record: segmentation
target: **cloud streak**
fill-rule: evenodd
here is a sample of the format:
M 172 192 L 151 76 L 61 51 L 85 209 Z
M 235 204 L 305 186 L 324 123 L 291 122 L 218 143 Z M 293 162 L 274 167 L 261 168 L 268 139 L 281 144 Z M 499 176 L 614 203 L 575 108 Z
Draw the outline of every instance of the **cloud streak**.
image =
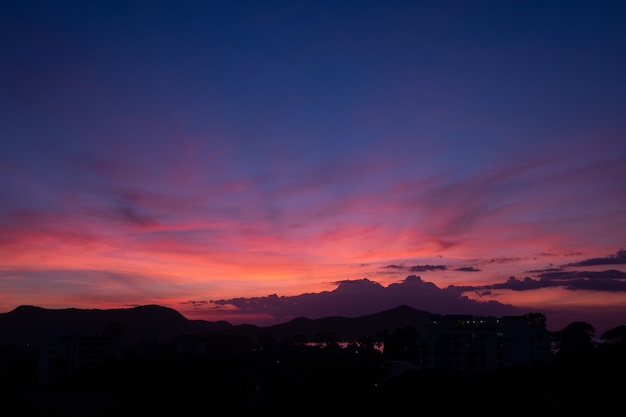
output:
M 604 257 L 587 259 L 582 261 L 568 264 L 567 266 L 572 267 L 582 267 L 604 265 L 622 265 L 626 264 L 626 250 L 620 249 L 617 253 Z
M 603 291 L 618 292 L 622 292 L 626 291 L 626 273 L 618 270 L 608 270 L 604 271 L 570 271 L 548 272 L 539 275 L 540 279 L 534 279 L 526 277 L 522 280 L 512 277 L 504 283 L 497 283 L 484 286 L 474 287 L 464 287 L 468 290 L 474 290 L 479 291 L 488 290 L 507 289 L 517 291 L 524 291 L 545 288 L 563 287 L 569 290 Z

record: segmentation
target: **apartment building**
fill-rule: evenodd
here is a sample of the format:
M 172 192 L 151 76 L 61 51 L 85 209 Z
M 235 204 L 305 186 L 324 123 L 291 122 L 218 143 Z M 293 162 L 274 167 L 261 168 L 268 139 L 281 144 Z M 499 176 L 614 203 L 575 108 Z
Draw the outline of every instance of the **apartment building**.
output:
M 524 366 L 539 362 L 551 363 L 550 336 L 545 326 L 529 320 L 527 316 L 481 317 L 469 315 L 432 315 L 425 332 L 419 336 L 419 369 L 447 370 L 464 374 L 473 374 L 489 372 L 506 367 Z

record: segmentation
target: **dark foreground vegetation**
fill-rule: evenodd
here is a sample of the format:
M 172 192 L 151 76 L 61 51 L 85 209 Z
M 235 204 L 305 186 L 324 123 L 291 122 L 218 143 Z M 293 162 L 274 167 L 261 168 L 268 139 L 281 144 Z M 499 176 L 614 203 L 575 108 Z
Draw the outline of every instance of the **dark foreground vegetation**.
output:
M 35 349 L 19 349 L 7 345 L 2 348 L 1 414 L 8 416 L 361 416 L 398 416 L 437 412 L 452 415 L 538 415 L 565 416 L 582 414 L 607 415 L 622 407 L 626 383 L 626 326 L 620 326 L 602 335 L 599 343 L 594 341 L 594 328 L 586 323 L 576 322 L 552 334 L 554 350 L 552 362 L 503 369 L 485 374 L 461 375 L 443 371 L 410 370 L 393 376 L 382 367 L 385 361 L 400 358 L 408 361 L 416 358 L 409 339 L 394 344 L 381 353 L 370 340 L 362 340 L 342 348 L 329 337 L 323 346 L 309 346 L 292 339 L 275 340 L 270 334 L 262 333 L 254 340 L 244 337 L 218 334 L 211 336 L 208 350 L 192 353 L 180 339 L 168 342 L 146 341 L 126 350 L 122 357 L 103 361 L 81 369 L 59 371 L 55 379 L 45 384 L 40 381 L 39 355 Z

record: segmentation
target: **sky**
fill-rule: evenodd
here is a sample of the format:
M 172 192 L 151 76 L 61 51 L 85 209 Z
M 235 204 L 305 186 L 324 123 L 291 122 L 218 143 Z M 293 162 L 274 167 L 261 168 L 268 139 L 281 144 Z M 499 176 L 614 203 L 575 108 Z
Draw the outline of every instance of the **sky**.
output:
M 505 315 L 544 312 L 551 330 L 575 321 L 587 321 L 599 332 L 626 323 L 626 30 L 626 3 L 619 1 L 90 1 L 4 1 L 0 5 L 0 313 L 28 304 L 49 308 L 118 308 L 155 303 L 173 308 L 189 318 L 269 325 L 297 317 L 358 316 L 405 304 L 437 314 Z

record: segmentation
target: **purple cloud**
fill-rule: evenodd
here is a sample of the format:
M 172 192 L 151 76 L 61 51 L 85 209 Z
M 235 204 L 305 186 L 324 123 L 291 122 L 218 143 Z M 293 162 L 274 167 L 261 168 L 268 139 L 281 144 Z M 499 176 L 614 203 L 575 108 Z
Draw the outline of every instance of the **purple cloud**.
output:
M 409 267 L 403 265 L 391 264 L 382 268 L 386 269 L 399 269 L 406 270 L 412 273 L 425 272 L 446 271 L 450 269 L 447 265 L 432 265 L 428 264 L 422 265 L 417 265 Z M 466 272 L 478 272 L 482 270 L 480 269 L 469 266 L 454 268 L 455 271 Z
M 506 289 L 516 291 L 522 291 L 533 290 L 542 288 L 563 287 L 571 291 L 579 290 L 602 291 L 621 292 L 626 291 L 626 272 L 616 270 L 596 271 L 555 271 L 551 269 L 550 272 L 539 274 L 539 279 L 536 280 L 529 277 L 519 280 L 515 277 L 511 277 L 505 282 L 476 287 L 462 287 L 467 291 L 473 290 L 501 289 Z
M 358 280 L 339 281 L 336 290 L 317 293 L 310 293 L 293 296 L 278 296 L 274 294 L 265 297 L 239 298 L 215 300 L 210 301 L 219 307 L 234 306 L 243 314 L 271 314 L 278 322 L 301 316 L 312 318 L 332 316 L 346 316 L 351 317 L 369 314 L 374 311 L 380 311 L 404 304 L 433 313 L 452 314 L 500 315 L 507 314 L 517 314 L 521 311 L 513 306 L 493 301 L 487 302 L 472 300 L 462 295 L 463 289 L 453 286 L 443 289 L 430 282 L 424 281 L 419 276 L 411 275 L 399 283 L 395 283 L 385 287 L 378 283 L 365 278 Z
M 505 283 L 498 283 L 485 286 L 476 287 L 477 290 L 491 289 L 489 290 L 498 289 L 505 289 L 517 291 L 521 291 L 530 290 L 549 287 L 552 286 L 557 286 L 545 281 L 535 280 L 529 277 L 525 277 L 523 280 L 519 280 L 515 277 L 511 276 Z
M 456 268 L 455 271 L 468 272 L 479 272 L 482 270 L 474 267 L 458 267 L 460 268 Z
M 521 258 L 513 257 L 500 257 L 498 258 L 493 258 L 488 262 L 491 263 L 499 263 L 497 264 L 507 263 L 516 262 L 521 260 Z
M 187 301 L 179 303 L 182 305 L 189 305 L 193 307 L 194 309 L 198 309 L 203 307 L 207 305 L 208 303 L 208 301 L 204 300 L 189 300 Z
M 448 269 L 445 265 L 415 265 L 417 266 L 410 267 L 409 271 L 412 272 L 420 272 L 439 271 L 444 271 Z
M 574 263 L 571 263 L 565 266 L 577 267 L 584 266 L 612 265 L 622 265 L 626 264 L 626 250 L 620 249 L 617 253 L 605 257 L 599 258 L 593 258 Z

